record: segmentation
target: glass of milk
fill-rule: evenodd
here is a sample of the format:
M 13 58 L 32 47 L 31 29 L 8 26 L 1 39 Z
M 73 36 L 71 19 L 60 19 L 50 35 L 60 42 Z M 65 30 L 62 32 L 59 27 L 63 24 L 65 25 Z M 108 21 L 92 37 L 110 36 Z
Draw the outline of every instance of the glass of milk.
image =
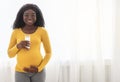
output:
M 25 35 L 25 40 L 30 42 L 30 35 Z M 30 49 L 30 46 L 26 46 L 26 48 Z

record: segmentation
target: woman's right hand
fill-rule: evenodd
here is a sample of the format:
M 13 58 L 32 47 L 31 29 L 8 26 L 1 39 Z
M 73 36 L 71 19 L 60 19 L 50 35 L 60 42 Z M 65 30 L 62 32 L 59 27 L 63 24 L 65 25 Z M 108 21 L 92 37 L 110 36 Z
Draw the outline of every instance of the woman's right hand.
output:
M 24 48 L 27 49 L 28 49 L 27 46 L 30 46 L 30 41 L 23 40 L 25 41 L 21 41 L 21 42 L 17 44 L 17 48 L 20 49 Z

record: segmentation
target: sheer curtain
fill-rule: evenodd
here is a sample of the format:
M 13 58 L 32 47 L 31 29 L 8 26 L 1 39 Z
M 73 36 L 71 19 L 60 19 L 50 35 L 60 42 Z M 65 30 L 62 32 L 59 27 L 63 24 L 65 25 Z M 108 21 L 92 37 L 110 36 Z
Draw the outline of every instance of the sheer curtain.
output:
M 115 38 L 114 44 L 115 42 L 114 49 L 114 53 L 112 63 L 112 77 L 111 75 L 112 79 L 111 77 L 112 82 L 119 82 L 120 80 L 120 62 L 119 64 L 120 60 L 120 1 L 118 0 L 116 0 L 116 10 L 115 23 L 115 36 L 114 40 Z
M 55 54 L 54 52 L 55 57 L 59 55 L 60 57 L 58 58 L 60 63 L 59 68 L 59 75 L 58 82 L 110 82 L 111 74 L 111 63 L 112 57 L 114 50 L 114 37 L 115 23 L 114 25 L 115 19 L 115 10 L 114 12 L 115 6 L 115 1 L 113 0 L 83 0 L 79 0 L 75 2 L 71 0 L 70 0 L 68 4 L 65 4 L 59 2 L 60 5 L 63 4 L 64 10 L 66 9 L 66 11 L 62 12 L 62 18 L 56 17 L 60 19 L 65 19 L 61 21 L 62 25 L 62 32 L 61 31 L 61 26 L 59 26 L 58 25 L 56 29 L 57 35 L 59 32 L 61 37 L 58 37 L 59 42 L 55 48 L 52 49 L 58 50 Z M 60 31 L 59 28 L 59 27 L 60 27 Z
M 16 62 L 15 58 L 11 59 L 8 58 L 6 52 L 11 32 L 12 28 L 8 29 L 13 22 L 14 19 L 19 8 L 24 4 L 29 2 L 32 3 L 36 3 L 41 9 L 46 22 L 46 28 L 48 31 L 50 37 L 53 55 L 49 63 L 47 64 L 46 69 L 46 82 L 116 82 L 120 81 L 118 77 L 119 77 L 119 73 L 117 78 L 116 73 L 119 68 L 117 68 L 119 59 L 119 45 L 118 47 L 119 41 L 118 37 L 119 32 L 119 18 L 116 17 L 118 22 L 117 21 L 116 28 L 118 29 L 115 29 L 115 16 L 119 17 L 119 13 L 116 16 L 115 6 L 115 0 L 37 0 L 33 1 L 33 0 L 20 1 L 14 2 L 15 0 L 12 1 L 7 5 L 6 9 L 9 8 L 14 9 L 13 12 L 5 11 L 6 13 L 2 14 L 0 13 L 3 18 L 0 20 L 4 25 L 0 27 L 6 27 L 1 30 L 0 40 L 1 38 L 0 44 L 2 45 L 4 44 L 3 48 L 0 49 L 1 53 L 6 55 L 2 55 L 0 59 L 1 59 L 0 70 L 0 78 L 1 76 L 0 82 L 14 82 L 14 67 Z M 6 24 L 5 22 L 3 23 L 4 17 L 6 17 Z M 3 35 L 6 35 L 5 41 L 1 41 L 5 36 Z M 4 3 L 8 3 L 7 0 L 4 0 L 3 4 Z M 117 3 L 118 11 L 119 9 L 119 3 Z M 115 81 L 116 77 L 119 81 Z M 42 48 L 42 53 L 44 53 L 44 51 Z M 114 54 L 118 54 L 116 56 L 112 55 Z M 116 44 L 114 49 L 114 46 L 115 42 Z M 115 37 L 115 33 L 116 35 L 117 37 Z M 115 40 L 114 42 L 114 38 L 116 38 Z M 111 67 L 112 65 L 112 69 L 111 71 Z

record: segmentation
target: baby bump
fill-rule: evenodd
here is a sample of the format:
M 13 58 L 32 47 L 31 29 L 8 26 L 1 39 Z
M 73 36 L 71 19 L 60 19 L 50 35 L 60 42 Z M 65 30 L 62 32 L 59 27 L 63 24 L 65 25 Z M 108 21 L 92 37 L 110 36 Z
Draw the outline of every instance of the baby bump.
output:
M 39 65 L 43 58 L 41 55 L 42 54 L 26 54 L 22 56 L 18 56 L 17 59 L 17 63 L 22 66 L 26 66 L 35 65 L 35 66 Z

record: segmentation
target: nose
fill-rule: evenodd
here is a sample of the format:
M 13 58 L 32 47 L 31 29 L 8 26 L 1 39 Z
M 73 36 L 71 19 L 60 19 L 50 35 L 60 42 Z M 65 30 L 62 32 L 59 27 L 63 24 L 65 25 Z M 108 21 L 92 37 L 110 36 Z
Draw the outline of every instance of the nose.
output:
M 28 20 L 31 20 L 32 18 L 32 16 L 28 16 Z

